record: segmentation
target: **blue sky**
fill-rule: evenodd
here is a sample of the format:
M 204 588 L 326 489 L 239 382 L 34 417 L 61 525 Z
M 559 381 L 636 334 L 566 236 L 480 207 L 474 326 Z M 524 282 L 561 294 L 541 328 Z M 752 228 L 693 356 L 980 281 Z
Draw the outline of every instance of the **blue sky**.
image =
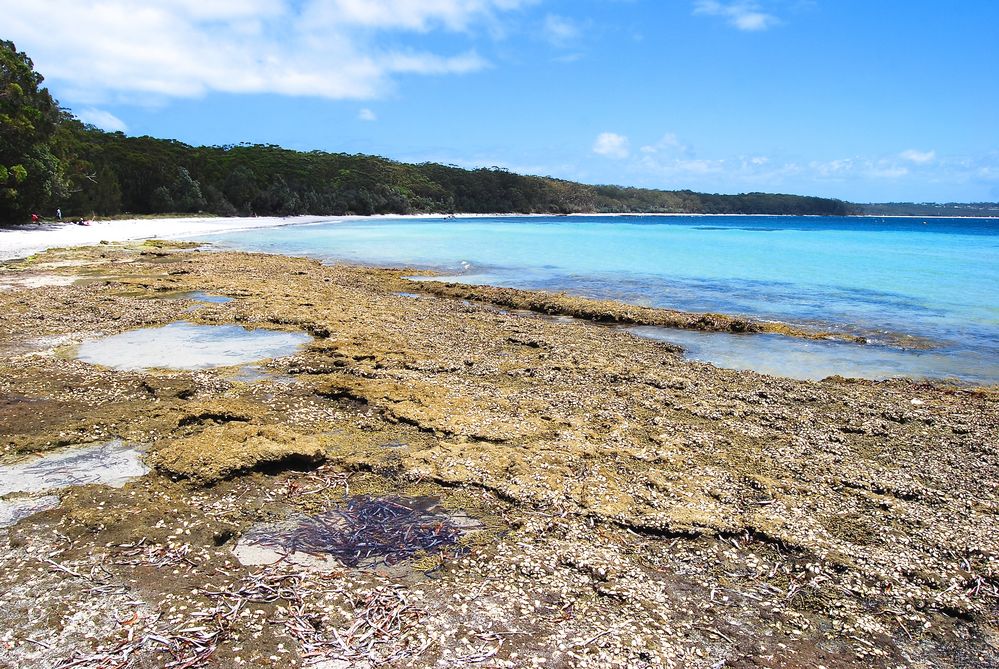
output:
M 999 201 L 999 39 L 999 3 L 983 0 L 948 3 L 924 0 L 104 0 L 0 0 L 1 34 L 31 55 L 55 97 L 85 120 L 101 127 L 201 144 L 274 143 L 293 148 L 377 154 L 404 161 L 434 161 L 469 166 L 493 166 L 590 182 L 731 193 L 757 190 L 822 195 L 857 201 Z

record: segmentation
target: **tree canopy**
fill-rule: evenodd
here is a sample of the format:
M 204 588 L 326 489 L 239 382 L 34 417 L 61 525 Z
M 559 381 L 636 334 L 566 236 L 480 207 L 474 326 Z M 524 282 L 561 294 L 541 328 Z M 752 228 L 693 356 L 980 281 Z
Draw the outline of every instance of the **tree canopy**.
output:
M 0 220 L 24 213 L 38 203 L 67 195 L 67 185 L 62 172 L 62 164 L 51 150 L 51 140 L 60 118 L 60 110 L 46 88 L 41 86 L 43 77 L 34 70 L 32 61 L 24 52 L 18 52 L 11 41 L 0 41 Z

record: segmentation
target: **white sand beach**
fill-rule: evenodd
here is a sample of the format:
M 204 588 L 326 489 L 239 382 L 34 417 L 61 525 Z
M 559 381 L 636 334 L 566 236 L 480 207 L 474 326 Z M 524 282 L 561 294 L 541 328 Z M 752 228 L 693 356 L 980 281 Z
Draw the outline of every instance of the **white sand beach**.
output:
M 0 229 L 0 261 L 25 257 L 49 248 L 98 244 L 102 241 L 124 241 L 155 238 L 174 239 L 221 232 L 296 224 L 305 224 L 331 220 L 330 216 L 301 216 L 295 217 L 172 218 L 130 219 L 92 222 L 88 227 L 71 223 L 47 223 L 39 225 L 28 224 Z
M 448 214 L 403 214 L 362 216 L 356 215 L 337 216 L 249 217 L 174 217 L 96 221 L 87 227 L 66 222 L 61 223 L 27 224 L 0 228 L 0 261 L 22 258 L 50 248 L 100 244 L 101 241 L 124 241 L 148 239 L 182 239 L 202 235 L 260 228 L 360 220 L 444 218 Z M 460 218 L 539 216 L 514 214 L 461 214 Z

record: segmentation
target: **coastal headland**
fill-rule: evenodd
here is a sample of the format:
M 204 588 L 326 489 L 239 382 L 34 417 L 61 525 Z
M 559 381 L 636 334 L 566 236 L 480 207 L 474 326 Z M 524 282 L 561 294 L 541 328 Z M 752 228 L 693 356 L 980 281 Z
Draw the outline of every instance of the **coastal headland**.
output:
M 153 240 L 51 250 L 0 266 L 0 429 L 3 467 L 85 445 L 119 441 L 140 448 L 150 471 L 120 488 L 87 484 L 59 489 L 59 504 L 0 530 L 3 605 L 0 609 L 0 666 L 367 667 L 982 667 L 999 665 L 999 390 L 900 380 L 801 382 L 685 361 L 675 348 L 597 324 L 599 314 L 629 307 L 538 294 L 409 282 L 404 271 L 340 265 L 274 255 L 200 251 L 188 244 Z M 247 368 L 115 370 L 76 359 L 79 343 L 176 321 L 308 333 L 312 340 L 294 354 Z M 312 533 L 308 543 L 282 544 L 286 558 L 267 564 L 246 559 L 246 538 L 267 529 L 317 527 L 336 512 L 344 523 L 375 503 L 417 517 L 433 501 L 440 548 L 400 533 L 392 560 L 368 564 L 351 559 L 325 560 Z M 649 310 L 641 318 L 690 318 L 689 327 L 753 330 L 728 319 Z M 203 293 L 230 301 L 198 301 Z

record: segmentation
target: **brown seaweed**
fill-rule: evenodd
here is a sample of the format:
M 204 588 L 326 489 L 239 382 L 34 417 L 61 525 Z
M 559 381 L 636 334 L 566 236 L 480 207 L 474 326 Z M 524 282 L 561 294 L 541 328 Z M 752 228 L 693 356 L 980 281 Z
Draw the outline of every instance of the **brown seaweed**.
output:
M 433 553 L 456 543 L 462 532 L 447 516 L 433 511 L 435 501 L 422 498 L 405 499 L 392 497 L 376 498 L 361 495 L 348 498 L 343 506 L 317 515 L 299 519 L 289 531 L 266 532 L 254 537 L 255 543 L 284 550 L 289 553 L 301 552 L 319 555 L 331 555 L 347 567 L 355 567 L 362 563 L 383 563 L 390 566 L 412 557 L 418 552 Z

